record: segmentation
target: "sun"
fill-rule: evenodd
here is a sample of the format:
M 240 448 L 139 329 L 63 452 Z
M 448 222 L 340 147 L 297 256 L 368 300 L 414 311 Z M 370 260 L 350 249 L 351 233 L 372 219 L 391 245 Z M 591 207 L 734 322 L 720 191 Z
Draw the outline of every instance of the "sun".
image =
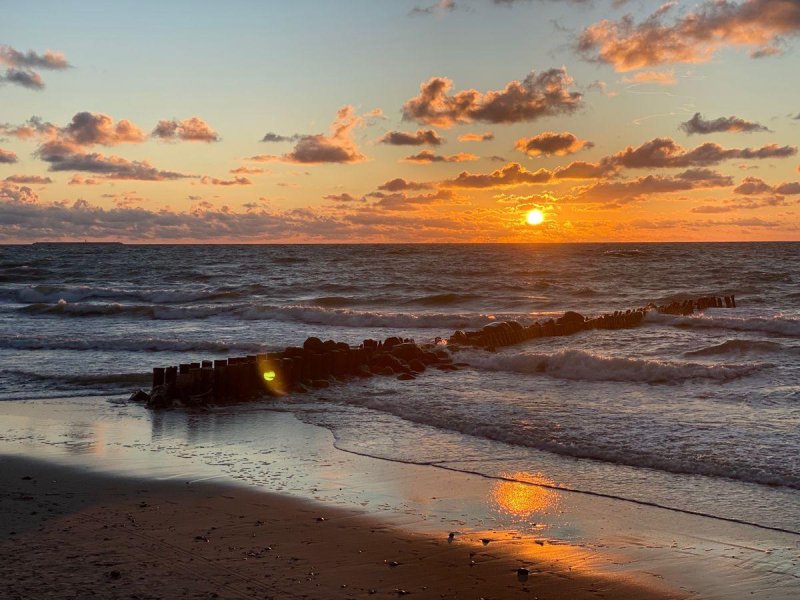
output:
M 544 222 L 544 215 L 541 210 L 534 209 L 527 213 L 526 221 L 530 225 L 538 225 Z

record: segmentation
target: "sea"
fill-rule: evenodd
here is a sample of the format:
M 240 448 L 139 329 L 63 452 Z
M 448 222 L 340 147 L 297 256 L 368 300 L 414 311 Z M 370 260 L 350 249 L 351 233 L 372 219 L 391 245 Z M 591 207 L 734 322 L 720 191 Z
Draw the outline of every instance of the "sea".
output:
M 527 324 L 572 310 L 588 316 L 701 296 L 736 296 L 736 309 L 709 309 L 686 317 L 649 313 L 641 327 L 534 340 L 492 352 L 471 349 L 453 352 L 459 371 L 429 371 L 412 382 L 383 377 L 336 384 L 327 389 L 258 402 L 260 409 L 290 412 L 304 422 L 327 428 L 342 451 L 509 480 L 518 476 L 548 486 L 790 533 L 800 532 L 800 243 L 695 243 L 463 245 L 127 245 L 86 243 L 0 246 L 0 404 L 54 398 L 86 402 L 87 397 L 124 404 L 132 391 L 150 386 L 152 367 L 279 350 L 312 336 L 351 343 L 400 335 L 422 343 L 508 318 Z

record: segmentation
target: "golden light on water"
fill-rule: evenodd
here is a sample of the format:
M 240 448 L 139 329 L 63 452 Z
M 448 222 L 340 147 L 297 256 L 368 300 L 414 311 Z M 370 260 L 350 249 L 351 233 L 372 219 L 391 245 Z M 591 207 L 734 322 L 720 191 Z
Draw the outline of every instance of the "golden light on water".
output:
M 526 517 L 537 512 L 541 513 L 553 508 L 558 502 L 559 498 L 556 491 L 540 486 L 555 486 L 554 482 L 540 474 L 522 471 L 513 473 L 504 474 L 504 477 L 517 481 L 499 481 L 492 487 L 492 498 L 496 505 L 504 512 L 520 517 Z
M 533 209 L 527 213 L 526 222 L 530 225 L 540 225 L 544 220 L 544 215 L 541 210 L 537 209 Z

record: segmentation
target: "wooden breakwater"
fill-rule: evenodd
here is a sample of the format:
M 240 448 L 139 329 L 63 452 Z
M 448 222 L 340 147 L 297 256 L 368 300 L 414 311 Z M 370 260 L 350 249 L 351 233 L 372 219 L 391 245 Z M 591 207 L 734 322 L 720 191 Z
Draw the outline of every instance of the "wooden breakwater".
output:
M 736 308 L 735 298 L 710 296 L 658 306 L 651 304 L 643 308 L 621 311 L 589 318 L 570 310 L 557 319 L 550 319 L 525 326 L 516 321 L 495 322 L 475 331 L 457 331 L 447 340 L 437 338 L 433 343 L 417 344 L 413 340 L 390 337 L 383 341 L 365 340 L 356 348 L 346 343 L 309 337 L 301 347 L 287 347 L 283 351 L 154 368 L 151 392 L 138 391 L 132 395 L 133 400 L 146 402 L 149 407 L 156 409 L 184 406 L 202 406 L 240 402 L 327 387 L 333 382 L 359 377 L 394 376 L 402 380 L 411 380 L 429 368 L 452 371 L 458 368 L 447 348 L 454 350 L 464 347 L 480 348 L 489 351 L 535 339 L 570 335 L 589 330 L 613 330 L 639 326 L 649 310 L 674 315 L 688 315 L 707 308 Z

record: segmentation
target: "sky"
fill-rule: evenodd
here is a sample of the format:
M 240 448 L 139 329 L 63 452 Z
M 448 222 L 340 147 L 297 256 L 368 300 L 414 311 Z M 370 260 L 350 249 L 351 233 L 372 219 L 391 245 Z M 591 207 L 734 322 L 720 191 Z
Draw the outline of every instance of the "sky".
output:
M 336 0 L 192 2 L 3 1 L 0 28 L 0 243 L 83 240 L 149 243 L 418 242 L 595 242 L 800 240 L 800 59 L 800 0 L 711 0 L 664 2 L 645 0 Z M 529 224 L 530 211 L 540 211 L 543 222 Z

